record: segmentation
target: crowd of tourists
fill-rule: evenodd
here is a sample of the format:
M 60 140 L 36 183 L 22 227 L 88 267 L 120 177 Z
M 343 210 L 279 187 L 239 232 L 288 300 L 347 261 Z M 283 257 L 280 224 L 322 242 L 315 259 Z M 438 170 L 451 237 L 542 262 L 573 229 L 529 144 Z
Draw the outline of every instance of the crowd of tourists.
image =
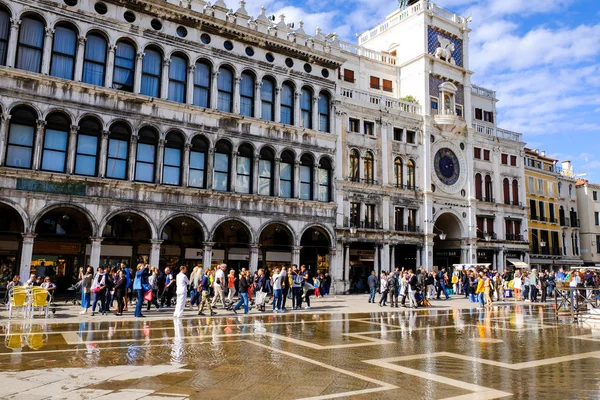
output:
M 557 272 L 545 270 L 540 272 L 535 268 L 528 271 L 517 270 L 513 272 L 506 271 L 502 273 L 484 268 L 474 268 L 466 270 L 458 270 L 450 273 L 444 268 L 429 272 L 419 266 L 416 271 L 397 268 L 393 271 L 384 271 L 378 276 L 374 270 L 367 280 L 370 294 L 368 303 L 376 303 L 376 293 L 380 294 L 378 306 L 403 307 L 417 307 L 429 305 L 429 300 L 448 300 L 451 295 L 463 296 L 483 309 L 490 307 L 494 301 L 512 299 L 516 301 L 545 303 L 553 294 L 559 282 L 571 287 L 588 288 L 588 297 L 600 287 L 600 278 L 598 271 L 589 269 L 572 270 L 566 271 L 562 268 Z

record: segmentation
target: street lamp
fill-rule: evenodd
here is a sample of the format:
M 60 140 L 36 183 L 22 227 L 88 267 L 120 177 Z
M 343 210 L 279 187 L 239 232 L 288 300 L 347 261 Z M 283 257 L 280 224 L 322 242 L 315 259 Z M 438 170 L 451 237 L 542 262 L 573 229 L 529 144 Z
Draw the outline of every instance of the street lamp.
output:
M 447 236 L 443 231 L 434 224 L 433 227 L 435 229 L 437 229 L 441 232 L 438 235 L 439 239 L 443 241 L 446 240 Z

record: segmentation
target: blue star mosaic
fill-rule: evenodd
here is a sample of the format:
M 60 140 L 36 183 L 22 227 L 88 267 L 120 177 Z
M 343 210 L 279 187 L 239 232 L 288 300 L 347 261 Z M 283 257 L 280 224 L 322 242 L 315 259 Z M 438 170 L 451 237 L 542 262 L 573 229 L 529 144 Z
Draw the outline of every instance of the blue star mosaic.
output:
M 454 45 L 454 51 L 452 51 L 452 57 L 454 60 L 456 65 L 462 67 L 463 65 L 463 48 L 462 41 L 454 38 L 429 27 L 428 32 L 428 52 L 433 55 L 438 47 L 442 47 L 440 45 L 439 37 L 446 39 L 449 43 Z

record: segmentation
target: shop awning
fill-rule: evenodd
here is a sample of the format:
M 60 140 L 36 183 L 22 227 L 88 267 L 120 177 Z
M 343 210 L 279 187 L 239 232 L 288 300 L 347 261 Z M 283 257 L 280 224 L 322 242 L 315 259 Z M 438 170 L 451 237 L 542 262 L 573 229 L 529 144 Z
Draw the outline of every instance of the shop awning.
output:
M 528 269 L 529 267 L 529 265 L 527 263 L 523 262 L 518 259 L 514 259 L 508 258 L 507 261 L 512 264 L 517 268 L 521 268 Z

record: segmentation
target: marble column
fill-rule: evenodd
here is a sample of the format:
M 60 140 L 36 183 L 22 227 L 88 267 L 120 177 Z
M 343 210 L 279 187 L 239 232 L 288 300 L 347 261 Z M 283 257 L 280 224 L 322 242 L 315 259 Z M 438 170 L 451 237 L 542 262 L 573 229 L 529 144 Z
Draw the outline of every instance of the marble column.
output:
M 43 46 L 42 58 L 41 73 L 47 76 L 50 72 L 51 53 L 53 42 L 54 29 L 49 27 L 45 27 L 45 38 Z
M 417 268 L 422 265 L 422 248 L 417 246 L 416 253 L 415 267 Z
M 423 257 L 426 261 L 424 266 L 427 271 L 431 271 L 433 267 L 433 254 L 434 242 L 432 241 L 426 241 L 424 244 L 423 251 L 425 252 L 425 256 Z
M 9 127 L 11 115 L 9 114 L 2 114 L 0 117 L 0 166 L 3 166 L 5 163 L 5 157 L 6 145 L 8 138 Z
M 318 131 L 319 129 L 319 111 L 318 107 L 319 103 L 319 96 L 314 96 L 312 100 L 313 101 L 312 108 L 312 113 L 311 117 L 312 119 L 311 129 Z
M 500 249 L 498 252 L 498 256 L 497 269 L 498 273 L 502 274 L 504 272 L 505 268 L 505 254 L 504 249 Z
M 252 173 L 250 193 L 253 194 L 258 194 L 259 169 L 260 153 L 259 154 L 258 152 L 254 154 L 252 169 Z
M 298 199 L 300 196 L 300 162 L 295 160 L 294 165 L 293 188 L 293 198 Z
M 188 187 L 189 185 L 189 180 L 190 172 L 189 174 L 190 164 L 190 153 L 192 146 L 190 143 L 186 143 L 184 147 L 183 161 L 182 182 L 182 186 L 184 187 Z
M 212 255 L 213 247 L 215 243 L 211 242 L 205 242 L 204 244 L 203 261 L 202 265 L 204 270 L 211 267 L 212 263 Z
M 161 79 L 161 83 L 160 87 L 161 89 L 160 98 L 163 99 L 168 99 L 169 85 L 169 68 L 171 60 L 169 58 L 165 58 L 163 61 Z
M 292 264 L 300 266 L 300 254 L 302 247 L 300 246 L 293 246 L 292 249 Z
M 297 127 L 301 126 L 300 119 L 300 104 L 301 92 L 295 92 L 294 95 L 294 102 L 293 117 L 293 121 L 292 125 L 297 126 Z
M 261 119 L 262 117 L 262 105 L 261 92 L 262 82 L 256 82 L 255 85 L 255 100 L 254 102 L 255 118 Z
M 98 173 L 99 177 L 104 178 L 106 173 L 107 160 L 108 144 L 108 138 L 111 132 L 107 130 L 103 130 L 102 132 L 100 146 L 100 151 L 98 157 L 99 157 L 98 164 Z
M 240 77 L 235 77 L 234 81 L 234 85 L 232 97 L 233 105 L 232 109 L 234 114 L 239 115 L 241 111 L 240 98 L 240 87 L 242 78 Z
M 41 166 L 44 140 L 44 135 L 45 131 L 46 121 L 42 120 L 37 120 L 36 136 L 34 143 L 34 149 L 32 163 L 32 170 L 40 170 Z
M 259 245 L 256 244 L 250 245 L 249 267 L 250 271 L 250 272 L 254 273 L 258 270 L 258 265 Z
M 163 169 L 164 162 L 165 140 L 159 140 L 157 150 L 157 152 L 155 170 L 155 183 L 159 185 L 162 181 Z
M 10 21 L 11 26 L 10 27 L 10 34 L 8 44 L 6 59 L 6 63 L 7 67 L 14 67 L 16 64 L 16 52 L 19 34 L 19 30 L 21 21 L 17 19 L 11 18 Z
M 319 189 L 318 182 L 318 170 L 319 164 L 317 163 L 313 166 L 312 171 L 312 193 L 311 200 L 313 200 L 317 201 L 318 199 L 318 187 Z
M 282 88 L 279 87 L 275 88 L 275 110 L 274 115 L 275 113 L 275 119 L 274 117 L 275 122 L 281 122 L 281 89 Z
M 272 175 L 273 179 L 273 195 L 276 197 L 280 196 L 280 158 L 275 158 L 274 163 L 274 170 Z
M 328 270 L 331 280 L 332 278 L 332 282 L 340 276 L 340 272 L 341 272 L 338 267 L 337 256 L 337 250 L 335 247 L 331 247 L 329 251 L 329 272 Z
M 163 241 L 161 240 L 151 240 L 151 251 L 149 260 L 149 264 L 154 267 L 159 267 L 160 259 L 160 255 L 161 245 Z
M 91 244 L 90 261 L 89 265 L 93 267 L 95 271 L 100 265 L 101 248 L 101 244 L 103 240 L 103 238 L 98 237 L 96 238 L 91 238 Z
M 232 151 L 232 157 L 230 165 L 231 165 L 229 190 L 233 193 L 237 192 L 236 191 L 237 175 L 237 160 L 238 152 L 234 151 L 233 153 Z
M 135 170 L 137 155 L 137 145 L 138 135 L 131 135 L 130 140 L 130 145 L 128 163 L 128 171 L 126 179 L 130 181 L 135 181 Z
M 75 66 L 74 75 L 74 80 L 77 82 L 81 82 L 83 78 L 83 70 L 84 58 L 86 38 L 85 36 L 78 36 L 77 41 L 77 46 Z
M 210 108 L 216 110 L 218 106 L 218 82 L 219 70 L 214 70 L 212 76 L 210 102 Z
M 186 103 L 190 105 L 192 105 L 194 101 L 194 81 L 195 65 L 189 65 L 188 68 L 188 72 L 186 86 Z
M 115 61 L 115 54 L 117 46 L 111 43 L 108 47 L 108 54 L 106 71 L 105 82 L 105 88 L 112 88 L 113 82 L 114 71 Z
M 141 52 L 137 52 L 136 56 L 134 76 L 134 93 L 138 93 L 137 94 L 141 93 L 141 86 L 143 67 L 143 58 L 145 54 L 145 53 Z
M 37 235 L 32 233 L 27 233 L 22 235 L 23 239 L 21 250 L 20 261 L 20 266 L 19 273 L 21 277 L 21 281 L 23 282 L 27 280 L 30 274 L 33 251 L 34 240 Z
M 76 153 L 77 134 L 79 129 L 79 125 L 71 125 L 68 140 L 68 148 L 66 164 L 66 174 L 72 174 L 74 173 Z
M 388 271 L 392 271 L 393 269 L 390 263 L 390 247 L 389 243 L 384 243 L 382 249 L 382 255 L 381 259 L 382 265 L 383 270 Z
M 382 269 L 380 261 L 380 256 L 379 245 L 375 245 L 374 248 L 374 270 L 376 270 L 378 274 L 378 277 L 381 273 Z
M 396 259 L 396 250 L 397 246 L 396 245 L 392 245 L 391 248 L 391 258 L 390 262 L 391 266 L 391 270 L 395 270 L 393 269 L 397 266 Z
M 206 188 L 209 189 L 213 189 L 214 161 L 214 149 L 210 148 L 207 153 L 207 165 L 205 173 L 206 177 Z
M 347 282 L 349 277 L 350 259 L 350 246 L 348 243 L 344 243 L 344 258 L 342 274 L 344 289 L 344 293 L 346 292 L 347 288 Z

